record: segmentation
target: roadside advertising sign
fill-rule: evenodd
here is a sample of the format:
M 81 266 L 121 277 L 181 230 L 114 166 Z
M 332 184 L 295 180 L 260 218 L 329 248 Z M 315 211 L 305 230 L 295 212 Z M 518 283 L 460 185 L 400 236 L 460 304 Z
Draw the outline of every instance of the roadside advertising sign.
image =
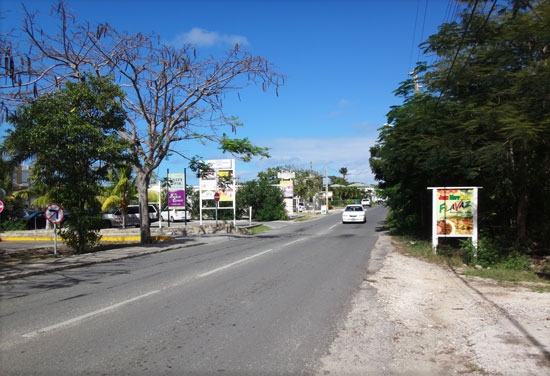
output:
M 478 191 L 479 187 L 432 187 L 433 197 L 432 244 L 435 250 L 437 246 L 439 237 L 471 237 L 474 244 L 477 249 L 477 205 Z
M 293 181 L 291 180 L 281 180 L 280 183 L 280 187 L 282 191 L 283 195 L 283 197 L 288 198 L 293 197 L 294 194 L 293 189 Z
M 205 163 L 211 166 L 212 169 L 219 170 L 231 170 L 235 167 L 233 167 L 234 163 L 234 159 L 222 159 L 220 160 L 206 160 Z
M 168 178 L 171 184 L 168 193 L 168 205 L 169 209 L 176 209 L 185 210 L 185 173 L 172 173 L 168 174 Z
M 217 216 L 217 210 L 233 210 L 234 218 L 234 225 L 236 225 L 236 206 L 235 193 L 236 189 L 235 182 L 235 159 L 222 159 L 218 160 L 207 160 L 203 162 L 208 164 L 212 170 L 200 178 L 200 223 L 202 226 L 203 210 L 212 210 L 212 206 L 203 206 L 203 201 L 214 200 L 216 203 L 220 201 L 225 202 L 232 202 L 232 206 L 222 206 L 216 205 L 216 218 Z

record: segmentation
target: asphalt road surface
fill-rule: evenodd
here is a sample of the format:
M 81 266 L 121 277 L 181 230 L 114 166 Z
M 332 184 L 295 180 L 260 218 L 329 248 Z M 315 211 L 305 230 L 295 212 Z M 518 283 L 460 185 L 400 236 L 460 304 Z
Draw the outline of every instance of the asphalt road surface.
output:
M 366 224 L 342 224 L 339 213 L 291 225 L 248 238 L 227 236 L 223 241 L 146 256 L 0 283 L 0 368 L 3 374 L 233 374 L 312 374 L 319 368 L 319 358 L 326 354 L 350 306 L 352 298 L 366 274 L 366 267 L 372 248 L 381 232 L 386 211 L 382 206 L 368 209 Z

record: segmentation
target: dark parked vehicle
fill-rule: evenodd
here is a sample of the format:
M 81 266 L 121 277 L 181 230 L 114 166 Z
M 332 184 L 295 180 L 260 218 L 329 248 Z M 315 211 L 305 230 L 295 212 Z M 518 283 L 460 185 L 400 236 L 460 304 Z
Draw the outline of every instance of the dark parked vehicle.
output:
M 46 218 L 43 211 L 33 211 L 35 212 L 31 212 L 23 217 L 23 219 L 26 223 L 25 228 L 29 230 L 40 229 L 44 229 L 46 226 Z

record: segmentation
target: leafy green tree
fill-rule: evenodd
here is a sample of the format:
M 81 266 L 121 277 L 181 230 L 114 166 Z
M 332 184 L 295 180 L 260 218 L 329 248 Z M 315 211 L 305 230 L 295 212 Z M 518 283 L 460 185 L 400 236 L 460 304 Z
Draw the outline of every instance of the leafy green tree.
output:
M 390 124 L 381 128 L 379 142 L 371 150 L 371 166 L 387 197 L 391 211 L 390 224 L 394 230 L 428 233 L 431 201 L 426 186 L 474 185 L 484 187 L 480 192 L 480 227 L 489 230 L 489 236 L 508 238 L 509 244 L 531 240 L 531 247 L 550 246 L 550 220 L 550 146 L 550 57 L 550 1 L 513 2 L 493 4 L 490 12 L 483 12 L 472 3 L 466 8 L 459 21 L 442 25 L 439 32 L 431 36 L 423 45 L 426 53 L 438 57 L 432 65 L 418 64 L 416 71 L 424 88 L 423 92 L 416 92 L 413 80 L 405 81 L 395 92 L 404 98 L 403 104 L 392 108 L 388 115 Z
M 267 221 L 285 219 L 287 218 L 284 202 L 284 198 L 281 189 L 277 186 L 271 185 L 266 179 L 248 181 L 238 189 L 236 196 L 238 208 L 247 208 L 252 206 L 253 210 L 253 218 L 260 221 Z
M 272 86 L 276 91 L 284 82 L 284 76 L 274 71 L 272 64 L 264 58 L 251 55 L 239 44 L 219 57 L 201 57 L 193 45 L 178 47 L 165 44 L 158 36 L 147 32 L 127 33 L 118 31 L 106 23 L 93 25 L 74 16 L 64 1 L 56 1 L 51 12 L 58 27 L 53 29 L 41 26 L 35 14 L 26 10 L 21 33 L 7 36 L 1 46 L 7 45 L 5 60 L 11 63 L 9 69 L 0 72 L 8 83 L 0 91 L 1 105 L 6 106 L 55 89 L 63 82 L 82 79 L 88 73 L 103 77 L 112 75 L 128 95 L 121 98 L 122 109 L 127 119 L 126 125 L 117 132 L 131 144 L 131 150 L 137 157 L 133 164 L 142 212 L 147 212 L 147 192 L 151 177 L 166 156 L 172 152 L 191 160 L 193 167 L 205 167 L 197 162 L 200 158 L 179 152 L 176 148 L 181 141 L 217 142 L 223 151 L 242 156 L 245 161 L 254 156 L 267 156 L 266 149 L 253 146 L 248 139 L 231 139 L 221 132 L 228 128 L 234 133 L 242 125 L 237 118 L 226 113 L 223 102 L 227 95 L 233 93 L 238 97 L 238 91 L 254 82 L 265 91 Z M 141 238 L 144 243 L 151 243 L 149 216 L 141 216 Z M 22 40 L 28 43 L 17 43 Z
M 3 145 L 15 161 L 32 160 L 33 181 L 42 186 L 50 187 L 49 197 L 71 214 L 67 220 L 68 228 L 64 230 L 64 235 L 72 247 L 78 252 L 88 251 L 100 239 L 97 233 L 101 225 L 101 216 L 91 214 L 99 212 L 99 204 L 97 197 L 101 192 L 100 183 L 106 179 L 109 171 L 128 159 L 128 143 L 123 141 L 117 133 L 124 125 L 125 117 L 119 102 L 124 93 L 110 79 L 87 76 L 85 80 L 77 83 L 67 82 L 60 92 L 41 96 L 27 105 L 19 107 L 17 112 L 8 119 L 15 129 L 9 130 Z

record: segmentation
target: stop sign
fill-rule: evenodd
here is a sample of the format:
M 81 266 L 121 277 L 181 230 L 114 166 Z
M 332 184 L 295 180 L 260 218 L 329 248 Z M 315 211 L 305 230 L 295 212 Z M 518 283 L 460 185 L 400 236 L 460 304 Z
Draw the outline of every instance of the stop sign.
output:
M 0 201 L 0 212 L 2 212 L 4 207 L 4 205 L 2 201 Z
M 220 195 L 217 191 L 214 195 L 214 200 L 215 202 L 219 202 L 220 198 Z

